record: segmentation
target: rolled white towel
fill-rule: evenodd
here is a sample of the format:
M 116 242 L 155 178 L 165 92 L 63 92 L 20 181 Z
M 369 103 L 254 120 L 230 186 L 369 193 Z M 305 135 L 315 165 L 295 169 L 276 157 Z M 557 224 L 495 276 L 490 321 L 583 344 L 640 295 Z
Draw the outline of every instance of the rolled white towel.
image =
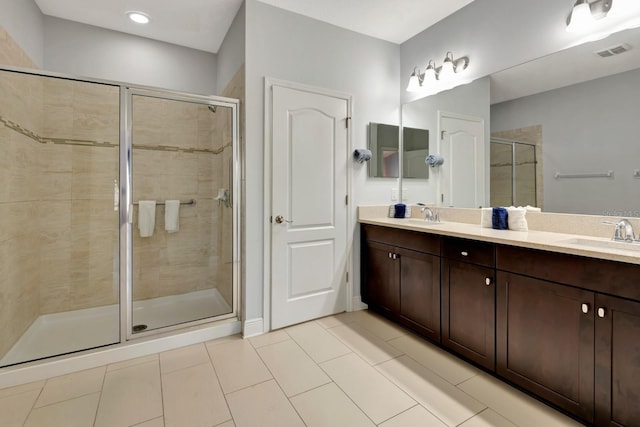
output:
M 508 217 L 508 229 L 516 231 L 528 231 L 528 224 L 525 216 L 527 211 L 525 208 L 507 207 Z
M 490 208 L 481 208 L 481 226 L 485 228 L 492 228 L 492 214 L 493 208 L 489 207 Z
M 527 205 L 525 208 L 527 212 L 541 212 L 541 208 L 537 207 L 532 207 L 534 206 Z
M 175 233 L 179 231 L 179 216 L 180 200 L 165 200 L 165 230 L 170 233 Z
M 147 201 L 149 200 L 140 200 L 138 207 L 138 226 L 140 234 L 140 237 L 151 237 L 153 234 L 155 226 L 155 218 L 156 200 Z

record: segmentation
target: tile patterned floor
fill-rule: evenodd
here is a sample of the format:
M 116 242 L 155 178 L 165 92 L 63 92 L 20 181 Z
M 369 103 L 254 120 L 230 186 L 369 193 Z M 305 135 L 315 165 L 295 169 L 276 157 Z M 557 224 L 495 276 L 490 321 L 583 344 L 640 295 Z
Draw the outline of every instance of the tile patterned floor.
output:
M 95 426 L 184 427 L 257 427 L 318 426 L 341 427 L 378 426 L 387 427 L 446 426 L 479 427 L 502 426 L 579 426 L 574 421 L 378 316 L 366 311 L 331 316 L 247 340 L 234 336 L 20 386 L 0 390 L 0 426 L 53 427 Z

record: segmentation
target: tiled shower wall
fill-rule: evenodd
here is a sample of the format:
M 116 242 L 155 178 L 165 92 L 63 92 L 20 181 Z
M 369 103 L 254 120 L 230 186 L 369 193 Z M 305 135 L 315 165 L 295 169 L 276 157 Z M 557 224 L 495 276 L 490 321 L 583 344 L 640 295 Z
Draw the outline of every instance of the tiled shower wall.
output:
M 231 151 L 232 137 L 225 129 L 231 118 L 230 108 L 218 107 L 215 113 L 200 104 L 141 96 L 133 96 L 133 201 L 154 200 L 158 202 L 171 199 L 186 201 L 194 199 L 195 205 L 181 205 L 179 233 L 169 233 L 165 231 L 164 206 L 156 206 L 155 230 L 151 237 L 140 237 L 137 226 L 137 206 L 134 212 L 133 269 L 133 298 L 137 300 L 179 294 L 217 287 L 217 269 L 226 267 L 221 263 L 221 243 L 224 231 L 220 221 L 226 207 L 214 200 L 220 188 L 229 189 L 223 177 L 225 169 L 224 153 Z

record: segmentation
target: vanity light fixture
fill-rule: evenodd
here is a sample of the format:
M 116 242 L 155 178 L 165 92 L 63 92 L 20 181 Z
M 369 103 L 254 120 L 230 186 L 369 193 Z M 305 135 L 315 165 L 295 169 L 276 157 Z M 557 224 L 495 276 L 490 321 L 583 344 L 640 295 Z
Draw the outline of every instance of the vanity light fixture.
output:
M 414 70 L 411 75 L 409 81 L 408 85 L 406 89 L 409 92 L 415 92 L 419 90 L 421 88 L 424 76 L 424 74 L 420 74 L 420 71 L 418 67 L 414 67 Z
M 440 80 L 446 80 L 463 71 L 467 68 L 469 62 L 467 57 L 465 57 L 454 60 L 452 52 L 447 52 L 445 59 L 442 66 L 438 68 L 433 60 L 430 59 L 424 73 L 421 73 L 419 68 L 415 67 L 410 77 L 408 85 L 406 90 L 409 92 L 415 92 L 428 87 L 432 87 Z
M 587 0 L 576 0 L 576 1 L 567 21 L 567 31 L 575 33 L 583 32 L 590 29 L 596 21 L 605 18 L 611 9 L 613 0 L 597 0 L 591 3 Z
M 451 78 L 456 74 L 466 69 L 468 62 L 467 58 L 462 58 L 455 61 L 454 60 L 452 52 L 447 52 L 446 56 L 439 74 L 441 80 L 445 80 Z
M 141 24 L 146 24 L 150 22 L 150 16 L 142 12 L 138 11 L 128 11 L 130 12 L 126 12 L 126 14 L 129 18 L 131 20 L 136 23 Z

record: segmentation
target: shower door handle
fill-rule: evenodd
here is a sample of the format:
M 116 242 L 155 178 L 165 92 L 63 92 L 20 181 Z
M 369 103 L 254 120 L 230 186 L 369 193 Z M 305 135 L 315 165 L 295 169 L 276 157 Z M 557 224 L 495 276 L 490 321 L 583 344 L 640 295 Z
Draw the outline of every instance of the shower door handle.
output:
M 127 221 L 129 224 L 133 224 L 133 204 L 130 204 L 129 207 L 127 215 Z

